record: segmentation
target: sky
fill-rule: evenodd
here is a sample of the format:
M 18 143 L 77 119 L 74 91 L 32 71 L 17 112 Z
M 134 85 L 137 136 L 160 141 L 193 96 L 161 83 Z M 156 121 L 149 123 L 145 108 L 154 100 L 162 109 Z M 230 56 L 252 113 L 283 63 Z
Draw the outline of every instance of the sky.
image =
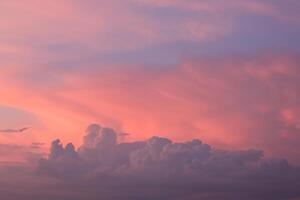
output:
M 0 0 L 0 173 L 5 177 L 1 183 L 0 194 L 10 200 L 25 200 L 33 198 L 55 199 L 107 199 L 208 199 L 299 199 L 300 175 L 300 20 L 300 2 L 296 0 L 91 0 L 25 0 Z M 266 184 L 277 189 L 273 195 Z M 58 190 L 52 185 L 60 185 Z M 40 191 L 33 190 L 38 186 Z

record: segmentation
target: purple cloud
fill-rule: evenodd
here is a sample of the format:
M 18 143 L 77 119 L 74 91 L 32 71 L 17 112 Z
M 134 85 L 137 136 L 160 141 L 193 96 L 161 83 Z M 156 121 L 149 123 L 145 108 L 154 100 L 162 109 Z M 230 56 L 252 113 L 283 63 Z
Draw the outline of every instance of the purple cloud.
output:
M 300 168 L 290 164 L 284 159 L 267 159 L 263 157 L 263 151 L 251 149 L 249 150 L 233 151 L 216 149 L 198 140 L 176 143 L 166 138 L 153 137 L 143 142 L 117 143 L 117 134 L 114 130 L 94 124 L 88 127 L 82 146 L 77 149 L 70 143 L 65 146 L 58 140 L 53 141 L 48 158 L 41 160 L 38 169 L 40 175 L 58 179 L 63 186 L 70 190 L 80 191 L 91 199 L 167 199 L 291 199 L 300 197 Z M 87 199 L 83 197 L 76 197 L 76 191 L 73 196 L 65 197 L 63 199 Z

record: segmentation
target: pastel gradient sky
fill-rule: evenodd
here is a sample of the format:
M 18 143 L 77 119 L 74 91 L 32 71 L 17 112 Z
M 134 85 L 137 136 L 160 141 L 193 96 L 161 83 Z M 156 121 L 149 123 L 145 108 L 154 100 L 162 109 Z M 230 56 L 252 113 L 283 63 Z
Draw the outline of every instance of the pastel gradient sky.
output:
M 117 200 L 236 200 L 295 200 L 300 198 L 300 0 L 0 0 L 0 198 L 4 200 L 30 200 L 34 199 L 53 200 Z
M 232 149 L 256 148 L 265 150 L 266 156 L 283 157 L 294 163 L 300 163 L 300 20 L 300 1 L 296 0 L 119 0 L 28 0 L 24 1 L 12 0 L 0 0 L 0 129 L 16 129 L 28 126 L 32 128 L 23 134 L 0 134 L 0 143 L 7 144 L 27 145 L 38 142 L 49 144 L 55 137 L 79 145 L 87 125 L 94 123 L 113 128 L 118 131 L 131 133 L 125 140 L 131 141 L 147 139 L 153 135 L 158 135 L 181 141 L 198 138 L 219 148 Z

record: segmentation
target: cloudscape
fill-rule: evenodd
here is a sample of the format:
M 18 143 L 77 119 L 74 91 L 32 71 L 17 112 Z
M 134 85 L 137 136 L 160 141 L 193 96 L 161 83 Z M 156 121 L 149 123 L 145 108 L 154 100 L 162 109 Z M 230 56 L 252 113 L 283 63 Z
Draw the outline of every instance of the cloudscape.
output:
M 0 0 L 0 195 L 3 200 L 56 199 L 74 200 L 97 199 L 229 199 L 296 200 L 300 197 L 300 1 L 294 0 L 87 0 L 83 1 L 61 0 Z
M 54 140 L 51 145 L 49 154 L 47 156 L 25 149 L 19 151 L 27 151 L 27 162 L 22 164 L 8 164 L 1 169 L 1 173 L 10 178 L 18 180 L 13 184 L 11 179 L 3 181 L 1 195 L 7 199 L 19 199 L 22 195 L 26 199 L 33 198 L 54 199 L 170 199 L 293 199 L 300 196 L 300 167 L 294 166 L 284 159 L 266 159 L 261 150 L 250 149 L 246 150 L 227 150 L 217 149 L 196 139 L 184 142 L 173 142 L 169 139 L 155 136 L 143 141 L 117 143 L 117 134 L 113 129 L 102 127 L 96 124 L 91 124 L 87 129 L 81 146 L 76 149 L 72 143 L 64 144 L 58 139 Z M 23 185 L 28 179 L 33 180 L 30 184 Z M 14 148 L 18 147 L 2 147 L 4 149 Z M 5 186 L 11 184 L 11 188 Z M 17 169 L 18 174 L 14 174 Z M 17 193 L 14 188 L 18 188 Z

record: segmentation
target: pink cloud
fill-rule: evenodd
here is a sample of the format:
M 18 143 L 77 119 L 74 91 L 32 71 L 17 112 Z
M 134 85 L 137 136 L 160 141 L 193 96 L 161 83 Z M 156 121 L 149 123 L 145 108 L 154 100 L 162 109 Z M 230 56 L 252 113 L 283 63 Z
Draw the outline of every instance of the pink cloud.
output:
M 244 0 L 229 0 L 225 2 L 217 0 L 207 1 L 202 1 L 192 0 L 187 3 L 186 1 L 182 0 L 155 0 L 151 1 L 143 0 L 133 0 L 131 1 L 151 6 L 162 7 L 173 7 L 178 9 L 191 11 L 194 12 L 202 12 L 207 13 L 214 16 L 221 15 L 233 16 L 241 14 L 243 12 L 258 14 L 262 15 L 269 16 L 276 19 L 291 21 L 295 22 L 295 17 L 294 19 L 293 13 L 289 13 L 281 7 L 279 6 L 278 2 L 272 2 L 264 0 L 263 1 L 259 0 L 250 1 Z
M 13 0 L 1 0 L 0 8 L 0 106 L 9 106 L 26 112 L 35 119 L 28 124 L 31 128 L 28 132 L 20 134 L 0 134 L 0 153 L 1 197 L 9 199 L 55 198 L 72 199 L 86 199 L 86 195 L 98 199 L 99 186 L 103 186 L 103 198 L 116 194 L 115 199 L 126 194 L 131 190 L 137 192 L 134 181 L 117 194 L 106 183 L 115 184 L 113 177 L 118 177 L 118 184 L 133 179 L 142 184 L 149 181 L 157 185 L 160 178 L 181 175 L 185 187 L 192 187 L 199 184 L 205 188 L 210 186 L 198 180 L 208 180 L 213 182 L 213 189 L 224 188 L 231 191 L 227 199 L 237 195 L 232 189 L 238 186 L 240 191 L 248 192 L 249 187 L 254 189 L 257 195 L 268 193 L 267 199 L 274 194 L 268 192 L 276 186 L 277 191 L 285 191 L 276 196 L 280 199 L 299 196 L 298 184 L 299 169 L 289 163 L 300 163 L 300 106 L 299 53 L 285 53 L 284 47 L 296 52 L 298 48 L 295 34 L 298 30 L 299 3 L 295 1 L 265 0 L 230 0 L 226 1 L 216 0 L 151 0 L 118 0 L 104 1 L 98 0 L 76 1 L 67 0 L 53 1 L 28 0 L 24 2 Z M 49 178 L 34 173 L 36 162 L 45 150 L 42 144 L 49 144 L 54 138 L 72 142 L 65 146 L 57 139 L 51 145 L 49 157 L 40 162 L 39 169 Z M 180 191 L 165 189 L 179 199 L 188 193 L 192 199 L 220 197 L 222 191 L 216 191 L 208 196 L 184 190 Z M 155 192 L 157 199 L 166 197 L 159 192 L 161 188 L 140 187 L 144 194 Z M 94 124 L 89 129 L 82 145 L 83 130 L 91 121 L 116 129 L 101 128 Z M 117 144 L 117 132 L 126 132 L 125 144 Z M 167 178 L 164 183 L 167 188 L 174 188 L 173 181 Z M 173 65 L 146 65 L 153 60 Z M 263 48 L 281 49 L 280 53 L 269 53 Z M 2 121 L 1 128 L 15 130 L 19 127 L 7 127 L 6 121 Z M 238 150 L 247 148 L 264 149 L 266 158 L 257 150 Z M 250 56 L 241 55 L 247 51 L 260 52 Z M 290 160 L 272 160 L 268 157 L 282 157 Z M 208 174 L 201 174 L 197 169 L 202 167 Z M 251 183 L 247 182 L 244 176 L 254 178 Z M 229 55 L 235 51 L 244 52 L 239 55 Z M 214 146 L 207 145 L 194 138 L 198 138 Z M 210 174 L 221 174 L 222 180 Z M 93 184 L 97 189 L 84 187 Z M 262 184 L 258 180 L 265 180 L 269 184 Z M 15 123 L 25 121 L 13 119 Z M 101 182 L 105 177 L 108 182 Z
M 47 141 L 57 135 L 58 129 L 64 129 L 66 133 L 62 137 L 79 144 L 74 135 L 87 124 L 92 121 L 97 121 L 120 130 L 132 133 L 132 138 L 143 139 L 154 134 L 171 137 L 176 140 L 188 139 L 198 137 L 218 146 L 235 148 L 244 147 L 256 147 L 266 149 L 267 155 L 278 154 L 297 160 L 299 154 L 298 145 L 299 130 L 297 117 L 299 108 L 298 79 L 296 75 L 299 70 L 297 66 L 299 62 L 296 55 L 286 55 L 270 54 L 256 57 L 243 57 L 237 58 L 231 57 L 216 59 L 188 60 L 177 67 L 161 69 L 157 69 L 133 66 L 108 66 L 99 68 L 93 67 L 67 73 L 62 70 L 48 72 L 49 69 L 34 68 L 25 73 L 32 74 L 40 74 L 41 70 L 59 80 L 50 84 L 24 78 L 21 72 L 15 77 L 2 75 L 6 80 L 1 78 L 1 103 L 12 105 L 28 110 L 38 116 L 51 133 L 41 136 L 37 132 L 35 137 L 42 137 Z
M 204 12 L 202 17 L 193 16 L 189 16 L 187 10 L 187 16 L 181 19 L 166 18 L 163 20 L 155 19 L 152 14 L 139 11 L 140 2 L 115 0 L 107 2 L 90 1 L 83 3 L 64 0 L 58 2 L 48 1 L 38 2 L 34 0 L 30 0 L 25 3 L 5 0 L 1 2 L 1 24 L 0 29 L 2 33 L 0 39 L 12 45 L 17 45 L 23 48 L 29 45 L 37 51 L 35 53 L 40 54 L 39 47 L 51 44 L 68 43 L 76 44 L 98 52 L 117 50 L 121 51 L 128 50 L 133 50 L 163 43 L 180 40 L 203 41 L 222 38 L 232 32 L 234 19 L 223 17 L 227 13 L 222 9 L 219 16 L 216 15 L 222 5 L 215 3 L 203 3 L 195 2 L 192 4 L 186 4 L 181 1 L 174 1 L 175 4 L 179 4 L 178 10 L 190 5 L 191 8 L 206 7 L 199 10 Z M 212 15 L 208 9 L 212 9 L 214 13 Z M 144 5 L 146 10 L 149 5 Z M 102 6 L 94 6 L 100 4 Z

